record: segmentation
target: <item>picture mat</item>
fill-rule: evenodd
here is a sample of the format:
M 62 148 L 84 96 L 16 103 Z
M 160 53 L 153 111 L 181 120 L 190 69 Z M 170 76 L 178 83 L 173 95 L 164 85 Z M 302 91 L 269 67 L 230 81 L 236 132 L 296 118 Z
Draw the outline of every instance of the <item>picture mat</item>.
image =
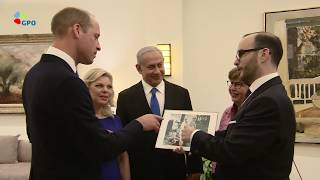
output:
M 190 142 L 186 143 L 182 142 L 180 133 L 183 128 L 185 124 L 187 124 L 195 128 L 208 133 L 214 135 L 216 129 L 218 113 L 200 112 L 191 111 L 177 110 L 165 110 L 163 118 L 157 139 L 156 148 L 167 149 L 175 149 L 181 146 L 185 151 L 190 151 Z

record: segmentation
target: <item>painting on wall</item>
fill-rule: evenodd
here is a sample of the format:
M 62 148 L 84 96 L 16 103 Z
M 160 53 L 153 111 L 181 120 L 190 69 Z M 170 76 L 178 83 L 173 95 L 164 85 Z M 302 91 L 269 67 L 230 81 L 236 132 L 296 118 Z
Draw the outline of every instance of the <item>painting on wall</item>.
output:
M 22 35 L 0 35 L 0 113 L 23 113 L 22 98 L 22 87 L 25 76 L 29 69 L 40 60 L 40 56 L 44 53 L 51 44 L 53 40 L 53 36 L 50 34 L 24 34 Z
M 280 64 L 279 65 L 279 73 L 283 81 L 283 83 L 294 106 L 296 114 L 297 125 L 296 138 L 296 142 L 313 143 L 320 143 L 320 7 L 312 8 L 273 12 L 269 12 L 265 13 L 265 32 L 271 32 L 279 36 L 283 44 L 284 54 Z

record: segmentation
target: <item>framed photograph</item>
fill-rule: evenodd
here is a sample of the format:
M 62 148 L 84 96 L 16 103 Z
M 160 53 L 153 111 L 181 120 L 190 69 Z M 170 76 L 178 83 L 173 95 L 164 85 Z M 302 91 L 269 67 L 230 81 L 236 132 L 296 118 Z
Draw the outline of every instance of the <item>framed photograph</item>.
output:
M 0 35 L 0 113 L 23 113 L 22 98 L 22 87 L 25 75 L 32 66 L 40 60 L 41 54 L 43 54 L 51 44 L 53 40 L 53 36 L 50 34 L 24 34 L 22 35 Z
M 284 85 L 296 111 L 297 127 L 296 138 L 296 142 L 313 143 L 320 143 L 320 61 L 320 7 L 292 10 L 265 13 L 265 31 L 273 33 L 279 37 L 283 44 L 284 53 L 278 69 Z
M 165 110 L 164 114 L 164 118 L 161 124 L 156 144 L 156 148 L 169 149 L 175 149 L 178 147 L 182 146 L 185 151 L 190 151 L 190 143 L 183 142 L 181 138 L 181 131 L 186 124 L 200 130 L 204 131 L 213 135 L 215 131 L 217 122 L 217 113 L 199 112 L 190 111 L 172 110 Z

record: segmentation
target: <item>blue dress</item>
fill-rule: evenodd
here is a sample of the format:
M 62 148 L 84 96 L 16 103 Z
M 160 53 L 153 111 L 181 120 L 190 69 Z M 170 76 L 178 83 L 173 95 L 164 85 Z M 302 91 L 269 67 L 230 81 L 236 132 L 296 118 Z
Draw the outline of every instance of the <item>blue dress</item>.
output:
M 103 162 L 101 172 L 102 170 L 101 176 L 101 180 L 121 180 L 119 165 L 116 159 L 112 160 L 111 160 Z M 100 122 L 103 128 L 109 131 L 115 132 L 116 131 L 122 128 L 122 124 L 120 119 L 119 116 L 115 115 L 114 114 L 114 118 L 110 117 L 100 119 Z

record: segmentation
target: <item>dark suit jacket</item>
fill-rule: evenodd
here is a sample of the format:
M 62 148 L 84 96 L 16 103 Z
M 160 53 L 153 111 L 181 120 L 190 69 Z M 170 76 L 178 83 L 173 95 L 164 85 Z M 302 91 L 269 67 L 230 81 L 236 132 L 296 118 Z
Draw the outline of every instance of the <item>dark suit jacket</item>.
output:
M 175 180 L 186 179 L 186 172 L 201 172 L 202 168 L 202 163 L 200 157 L 190 156 L 187 160 L 187 166 L 186 168 L 184 155 L 179 155 L 169 150 L 164 150 L 156 149 L 155 145 L 157 134 L 153 132 L 148 132 L 140 140 L 138 147 L 130 150 L 129 153 L 132 180 Z M 147 101 L 141 81 L 131 87 L 119 93 L 117 104 L 117 113 L 123 121 L 123 124 L 127 124 L 134 118 L 136 118 L 145 114 L 152 113 Z M 186 89 L 166 81 L 165 81 L 165 100 L 164 109 L 179 110 L 192 110 L 191 100 L 188 91 Z
M 68 64 L 61 59 L 53 55 L 44 54 L 41 58 L 40 62 L 33 66 L 26 76 L 24 82 L 22 96 L 23 94 L 23 103 L 26 115 L 28 137 L 32 144 L 32 166 L 30 175 L 30 179 L 39 180 L 57 180 L 66 179 L 71 180 L 88 179 L 92 180 L 100 178 L 100 165 L 102 160 L 112 159 L 132 145 L 136 143 L 133 139 L 138 139 L 143 133 L 143 129 L 140 123 L 134 121 L 118 133 L 113 134 L 109 134 L 101 128 L 97 118 L 96 120 L 90 95 L 86 86 L 81 79 L 79 79 Z
M 292 103 L 288 97 L 279 77 L 275 77 L 265 83 L 252 93 L 241 107 L 233 120 L 232 120 L 224 134 L 219 134 L 216 136 L 212 136 L 200 131 L 194 134 L 191 145 L 191 151 L 207 158 L 218 162 L 218 166 L 216 172 L 216 180 L 232 180 L 236 179 L 255 180 L 287 180 L 291 171 L 294 150 L 295 132 L 295 116 Z

